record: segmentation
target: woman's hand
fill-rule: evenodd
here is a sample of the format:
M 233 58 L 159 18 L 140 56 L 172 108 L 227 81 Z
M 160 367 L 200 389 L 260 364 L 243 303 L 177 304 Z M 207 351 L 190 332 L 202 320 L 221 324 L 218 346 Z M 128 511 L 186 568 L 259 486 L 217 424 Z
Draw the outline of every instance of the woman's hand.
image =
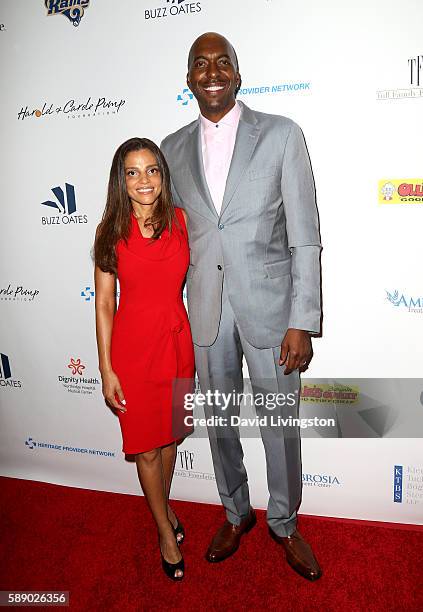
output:
M 111 407 L 124 413 L 128 410 L 124 407 L 126 404 L 120 382 L 118 377 L 113 370 L 111 370 L 101 374 L 102 378 L 102 390 L 106 403 Z M 119 399 L 119 403 L 114 396 L 117 395 Z

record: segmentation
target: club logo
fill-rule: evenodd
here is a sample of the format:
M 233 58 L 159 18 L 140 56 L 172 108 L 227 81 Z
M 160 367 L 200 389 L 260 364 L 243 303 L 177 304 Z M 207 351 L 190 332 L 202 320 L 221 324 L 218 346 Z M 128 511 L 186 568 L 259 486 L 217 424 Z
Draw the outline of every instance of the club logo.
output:
M 65 190 L 58 186 L 51 189 L 56 199 L 54 200 L 47 200 L 41 203 L 44 206 L 55 209 L 60 214 L 53 216 L 43 216 L 41 219 L 42 225 L 79 224 L 88 222 L 87 215 L 76 215 L 77 206 L 74 186 L 68 183 L 65 183 Z
M 47 9 L 47 16 L 49 16 L 61 14 L 68 18 L 71 23 L 76 27 L 79 26 L 81 20 L 84 15 L 84 9 L 88 8 L 91 0 L 45 0 L 45 5 Z
M 12 372 L 9 358 L 7 355 L 0 353 L 0 387 L 4 387 L 21 388 L 22 386 L 21 381 L 12 378 Z

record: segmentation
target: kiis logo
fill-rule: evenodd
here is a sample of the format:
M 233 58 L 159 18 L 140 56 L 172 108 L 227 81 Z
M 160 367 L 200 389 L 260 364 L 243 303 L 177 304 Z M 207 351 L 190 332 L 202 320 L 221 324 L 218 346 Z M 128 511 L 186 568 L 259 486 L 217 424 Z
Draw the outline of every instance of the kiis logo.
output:
M 73 185 L 65 183 L 65 192 L 58 186 L 51 189 L 57 200 L 47 200 L 41 203 L 43 206 L 47 206 L 56 209 L 60 214 L 59 216 L 41 217 L 42 225 L 64 224 L 66 225 L 72 223 L 76 224 L 88 222 L 87 215 L 75 215 L 76 209 L 76 204 L 75 189 Z
M 12 379 L 12 374 L 9 357 L 6 355 L 0 353 L 0 387 L 8 387 L 21 388 L 22 386 L 21 381 Z
M 182 14 L 191 14 L 201 12 L 202 8 L 200 1 L 196 2 L 188 2 L 185 0 L 166 0 L 168 6 L 151 9 L 146 9 L 144 12 L 145 20 L 163 18 L 170 16 L 176 16 Z
M 45 5 L 47 9 L 47 16 L 62 14 L 68 18 L 74 26 L 78 26 L 84 14 L 84 9 L 88 8 L 91 0 L 45 0 Z
M 423 203 L 423 179 L 385 179 L 379 181 L 379 204 L 392 204 L 415 203 Z
M 423 314 L 423 297 L 415 297 L 417 298 L 410 297 L 402 293 L 400 295 L 398 289 L 391 292 L 385 290 L 387 300 L 394 306 L 399 308 L 401 307 L 405 308 L 412 313 Z

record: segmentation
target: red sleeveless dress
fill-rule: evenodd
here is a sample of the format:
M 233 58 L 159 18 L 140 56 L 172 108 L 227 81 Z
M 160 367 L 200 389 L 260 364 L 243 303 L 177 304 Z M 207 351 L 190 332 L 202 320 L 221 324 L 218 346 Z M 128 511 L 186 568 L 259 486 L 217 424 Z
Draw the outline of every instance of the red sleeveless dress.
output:
M 126 402 L 127 413 L 118 413 L 123 439 L 123 453 L 134 454 L 151 450 L 171 443 L 188 435 L 192 430 L 183 422 L 189 413 L 184 410 L 182 391 L 191 393 L 194 374 L 194 355 L 190 328 L 182 297 L 182 289 L 189 262 L 189 251 L 187 231 L 181 209 L 176 208 L 176 216 L 170 232 L 166 229 L 157 241 L 143 237 L 135 217 L 131 214 L 131 231 L 127 243 L 122 240 L 116 245 L 117 259 L 117 275 L 120 286 L 120 300 L 113 324 L 111 351 L 112 367 L 119 378 Z

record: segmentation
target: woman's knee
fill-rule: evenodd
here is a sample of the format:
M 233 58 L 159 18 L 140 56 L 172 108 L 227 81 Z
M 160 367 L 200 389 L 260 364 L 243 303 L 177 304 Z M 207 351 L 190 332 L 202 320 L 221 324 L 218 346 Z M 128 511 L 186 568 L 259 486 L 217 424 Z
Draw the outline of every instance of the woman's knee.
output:
M 143 453 L 139 453 L 137 456 L 137 461 L 143 464 L 144 465 L 149 465 L 155 462 L 159 459 L 160 455 L 160 449 L 154 449 Z

